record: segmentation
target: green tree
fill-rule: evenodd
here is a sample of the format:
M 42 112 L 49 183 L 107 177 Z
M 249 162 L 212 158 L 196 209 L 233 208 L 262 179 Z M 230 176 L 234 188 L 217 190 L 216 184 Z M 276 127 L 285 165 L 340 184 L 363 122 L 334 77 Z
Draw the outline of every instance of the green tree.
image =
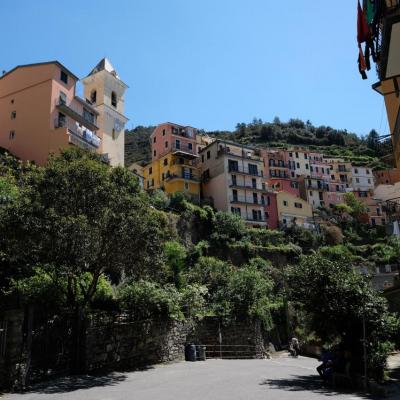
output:
M 363 319 L 365 319 L 368 336 L 368 353 L 372 355 L 370 359 L 370 367 L 379 375 L 383 370 L 385 358 L 380 352 L 383 344 L 392 339 L 395 333 L 396 320 L 387 312 L 386 302 L 359 273 L 350 268 L 347 260 L 332 261 L 317 254 L 303 257 L 299 265 L 292 267 L 288 270 L 286 283 L 290 300 L 300 305 L 309 317 L 311 329 L 326 342 L 333 343 L 339 341 L 345 349 L 350 350 L 353 354 L 354 362 L 361 370 L 362 349 L 361 344 Z
M 174 241 L 169 241 L 164 244 L 164 252 L 168 269 L 167 273 L 167 277 L 173 282 L 176 288 L 180 289 L 183 285 L 183 277 L 182 273 L 185 266 L 185 262 L 187 254 L 184 246 L 178 242 Z
M 52 157 L 46 167 L 34 169 L 26 174 L 20 188 L 20 201 L 13 207 L 7 207 L 0 215 L 0 247 L 8 264 L 23 269 L 23 274 L 29 275 L 35 265 L 40 265 L 56 282 L 65 281 L 67 306 L 76 310 L 83 310 L 95 295 L 100 277 L 105 273 L 117 280 L 122 273 L 133 276 L 142 276 L 161 269 L 163 232 L 166 222 L 160 213 L 149 208 L 135 178 L 128 171 L 121 168 L 111 168 L 100 161 L 97 156 L 72 147 L 61 153 L 60 157 Z M 86 284 L 82 284 L 82 276 L 87 276 Z

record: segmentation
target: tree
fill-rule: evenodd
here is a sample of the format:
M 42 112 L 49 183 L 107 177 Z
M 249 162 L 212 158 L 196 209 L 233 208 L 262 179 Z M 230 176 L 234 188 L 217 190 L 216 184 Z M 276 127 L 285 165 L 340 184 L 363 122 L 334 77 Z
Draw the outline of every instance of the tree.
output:
M 8 264 L 24 268 L 23 274 L 28 275 L 34 266 L 39 265 L 56 282 L 66 281 L 66 286 L 62 288 L 66 292 L 67 306 L 76 311 L 84 309 L 95 295 L 100 277 L 105 273 L 117 281 L 122 273 L 131 276 L 141 276 L 160 269 L 164 226 L 166 222 L 160 213 L 149 208 L 134 176 L 122 168 L 111 168 L 100 161 L 97 156 L 72 147 L 62 152 L 59 157 L 52 157 L 46 167 L 34 169 L 26 175 L 20 189 L 21 200 L 13 207 L 7 207 L 0 215 L 0 248 L 4 253 Z M 86 280 L 84 285 L 82 281 L 84 275 Z
M 164 246 L 164 252 L 168 269 L 167 276 L 174 284 L 177 289 L 182 288 L 183 284 L 183 279 L 182 274 L 185 264 L 185 260 L 187 255 L 186 250 L 184 246 L 178 242 L 174 241 L 167 241 Z
M 378 355 L 382 349 L 382 344 L 388 342 L 394 335 L 395 320 L 387 311 L 386 301 L 372 288 L 362 275 L 350 268 L 347 261 L 335 261 L 329 260 L 318 254 L 310 256 L 303 257 L 299 265 L 289 268 L 286 281 L 290 301 L 298 303 L 309 316 L 311 329 L 325 342 L 340 342 L 344 349 L 349 350 L 353 353 L 354 364 L 361 363 L 362 348 L 360 342 L 362 335 L 363 317 L 365 320 L 368 335 L 368 353 L 372 355 L 370 359 L 371 366 L 378 374 L 383 370 L 385 357 Z
M 350 214 L 356 218 L 358 218 L 363 214 L 367 213 L 368 211 L 368 206 L 356 198 L 355 194 L 351 192 L 344 194 L 344 199 L 345 203 L 349 208 Z
M 219 242 L 224 242 L 226 243 L 231 241 L 240 240 L 244 235 L 246 231 L 245 223 L 241 217 L 235 214 L 228 213 L 219 211 L 215 214 L 214 227 L 214 232 L 211 237 L 212 240 Z
M 368 147 L 373 150 L 376 150 L 379 145 L 379 135 L 376 130 L 372 129 L 369 133 L 366 139 L 366 141 L 367 147 Z

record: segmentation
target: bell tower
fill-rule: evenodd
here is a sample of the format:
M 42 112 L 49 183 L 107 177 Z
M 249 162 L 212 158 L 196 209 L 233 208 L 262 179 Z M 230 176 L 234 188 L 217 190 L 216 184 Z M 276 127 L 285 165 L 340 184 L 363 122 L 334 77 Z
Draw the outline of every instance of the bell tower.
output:
M 82 82 L 84 86 L 84 97 L 89 100 L 99 113 L 97 120 L 97 124 L 99 128 L 98 134 L 101 139 L 100 151 L 104 158 L 109 161 L 111 166 L 124 166 L 125 138 L 124 127 L 128 120 L 124 114 L 124 95 L 125 91 L 128 87 L 120 78 L 113 66 L 107 58 L 103 58 Z

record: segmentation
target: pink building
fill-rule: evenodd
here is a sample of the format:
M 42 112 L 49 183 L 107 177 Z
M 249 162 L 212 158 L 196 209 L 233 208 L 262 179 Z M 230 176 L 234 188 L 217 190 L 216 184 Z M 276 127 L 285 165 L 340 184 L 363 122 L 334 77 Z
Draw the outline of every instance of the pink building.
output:
M 197 131 L 195 128 L 182 126 L 167 122 L 157 126 L 150 137 L 152 152 L 152 161 L 157 160 L 170 152 L 195 155 L 197 154 L 197 146 L 196 139 Z
M 268 229 L 277 229 L 279 226 L 278 205 L 277 207 L 277 197 L 276 193 L 271 192 L 266 195 L 265 206 L 265 215 Z
M 0 78 L 0 146 L 6 149 L 23 160 L 31 160 L 41 165 L 46 162 L 50 153 L 55 153 L 71 144 L 90 150 L 97 151 L 101 146 L 101 140 L 96 134 L 98 112 L 82 98 L 76 96 L 75 87 L 78 78 L 61 64 L 55 61 L 18 66 L 4 74 Z

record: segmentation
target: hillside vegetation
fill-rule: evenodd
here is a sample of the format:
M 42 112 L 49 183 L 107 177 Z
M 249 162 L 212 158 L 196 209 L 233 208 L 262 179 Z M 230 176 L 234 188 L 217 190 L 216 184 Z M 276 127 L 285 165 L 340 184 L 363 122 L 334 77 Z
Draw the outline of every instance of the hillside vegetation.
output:
M 360 137 L 346 130 L 340 130 L 325 126 L 314 126 L 310 121 L 304 122 L 299 119 L 291 119 L 284 123 L 277 117 L 271 122 L 264 122 L 260 119 L 255 119 L 250 123 L 237 123 L 235 131 L 201 131 L 211 136 L 244 144 L 252 145 L 258 147 L 281 147 L 291 145 L 306 146 L 313 150 L 322 152 L 327 155 L 343 157 L 357 165 L 366 165 L 374 169 L 386 168 L 388 166 L 380 159 L 392 152 L 390 139 L 380 143 L 378 133 L 372 129 L 367 137 Z M 140 126 L 126 132 L 126 165 L 139 160 L 145 162 L 150 161 L 150 148 L 149 137 L 154 127 L 147 127 Z

